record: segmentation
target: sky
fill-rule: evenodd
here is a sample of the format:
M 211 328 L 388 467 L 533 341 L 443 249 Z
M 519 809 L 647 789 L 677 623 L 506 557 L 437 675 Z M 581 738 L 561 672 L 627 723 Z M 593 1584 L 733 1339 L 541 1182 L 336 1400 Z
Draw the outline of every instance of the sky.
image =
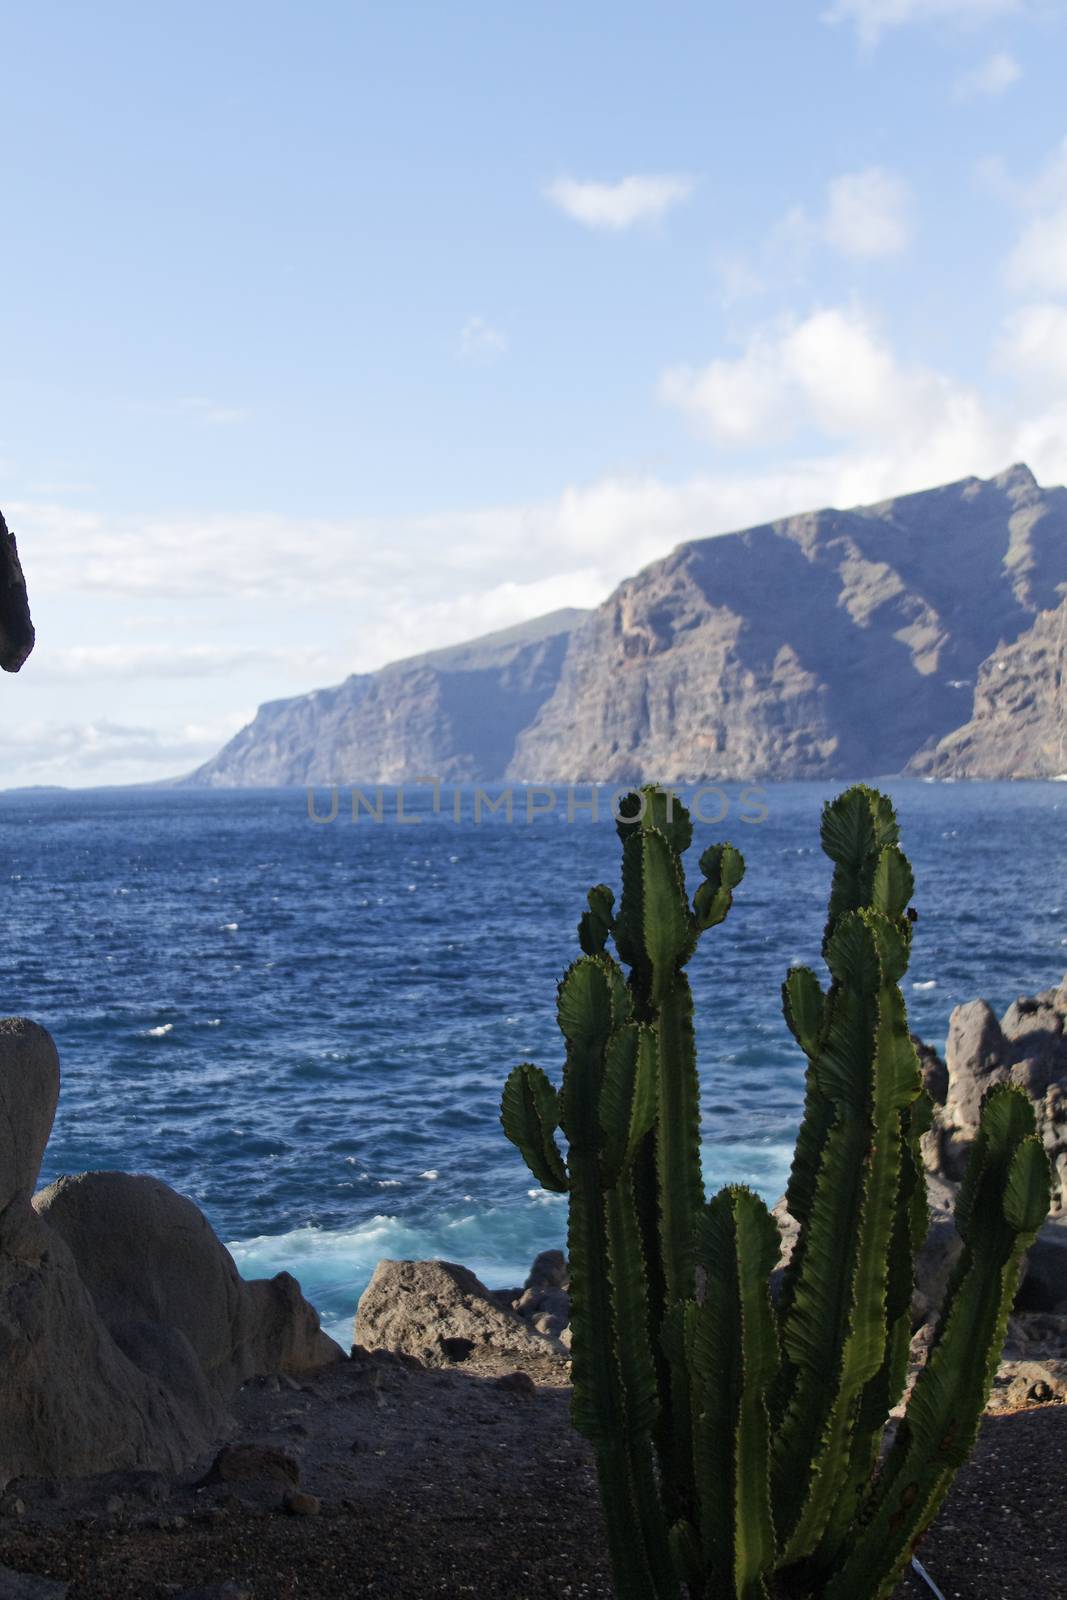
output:
M 0 786 L 149 782 L 193 769 L 269 701 L 564 606 L 598 604 L 621 579 L 681 542 L 824 505 L 854 505 L 1026 461 L 1046 485 L 1067 481 L 1067 0 L 628 0 L 469 4 L 462 0 L 217 0 L 0 3 L 5 133 L 0 151 L 0 505 L 18 539 L 40 642 L 20 675 L 0 682 Z

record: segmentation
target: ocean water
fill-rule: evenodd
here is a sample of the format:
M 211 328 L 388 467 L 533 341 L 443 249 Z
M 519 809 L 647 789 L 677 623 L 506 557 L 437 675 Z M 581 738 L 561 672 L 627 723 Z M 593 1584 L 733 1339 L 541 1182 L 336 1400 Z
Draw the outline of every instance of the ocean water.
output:
M 554 1018 L 555 983 L 576 952 L 575 926 L 589 884 L 617 881 L 619 852 L 604 790 L 597 822 L 565 801 L 527 821 L 525 796 L 475 821 L 473 791 L 445 791 L 435 812 L 429 787 L 384 793 L 381 820 L 353 814 L 346 790 L 334 822 L 310 821 L 306 792 L 97 791 L 0 794 L 0 1010 L 38 1018 L 58 1040 L 63 1093 L 41 1180 L 97 1167 L 153 1172 L 198 1201 L 248 1276 L 293 1271 L 335 1335 L 347 1340 L 357 1299 L 379 1257 L 440 1255 L 469 1264 L 492 1286 L 521 1282 L 534 1252 L 563 1243 L 565 1202 L 538 1189 L 498 1125 L 500 1086 L 513 1063 L 532 1058 L 558 1078 L 562 1052 Z M 830 865 L 817 847 L 820 804 L 843 784 L 782 784 L 745 797 L 737 784 L 704 799 L 696 831 L 690 873 L 703 846 L 726 837 L 744 851 L 749 870 L 725 925 L 705 935 L 689 969 L 697 1000 L 706 1182 L 748 1181 L 772 1201 L 783 1191 L 802 1099 L 803 1061 L 780 1016 L 779 985 L 792 961 L 818 962 Z M 1057 983 L 1067 967 L 1067 788 L 1062 783 L 941 785 L 889 781 L 916 876 L 919 918 L 906 990 L 913 1027 L 940 1047 L 953 1005 L 981 994 L 1000 1010 L 1017 995 Z M 330 794 L 318 790 L 314 808 L 328 816 Z

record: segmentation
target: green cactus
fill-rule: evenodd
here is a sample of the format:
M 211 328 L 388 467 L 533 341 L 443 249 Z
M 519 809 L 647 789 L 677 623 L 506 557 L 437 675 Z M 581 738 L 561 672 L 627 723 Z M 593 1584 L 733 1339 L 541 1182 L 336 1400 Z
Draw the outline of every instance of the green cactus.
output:
M 964 1245 L 930 1351 L 891 1449 L 879 1468 L 884 1424 L 905 1390 L 915 1258 L 928 1224 L 920 1141 L 931 1117 L 899 987 L 910 957 L 912 877 L 889 800 L 859 785 L 823 808 L 822 844 L 834 867 L 823 953 L 831 981 L 825 991 L 811 969 L 793 968 L 783 986 L 783 1013 L 808 1062 L 805 1105 L 786 1198 L 799 1235 L 773 1301 L 769 1284 L 781 1250 L 777 1224 L 760 1197 L 737 1185 L 705 1202 L 699 1152 L 700 1118 L 692 997 L 684 970 L 702 933 L 724 920 L 745 865 L 726 843 L 705 850 L 691 903 L 681 860 L 693 837 L 687 813 L 669 791 L 647 788 L 623 802 L 621 902 L 602 884 L 591 890 L 578 930 L 582 954 L 559 985 L 558 1020 L 567 1046 L 561 1091 L 528 1062 L 509 1075 L 501 1104 L 504 1129 L 544 1188 L 569 1194 L 574 1424 L 594 1445 L 616 1590 L 623 1600 L 798 1597 L 823 1600 L 886 1600 L 974 1440 L 998 1360 L 1023 1257 L 1049 1209 L 1049 1170 L 1026 1094 L 1001 1084 L 988 1093 L 955 1216 Z

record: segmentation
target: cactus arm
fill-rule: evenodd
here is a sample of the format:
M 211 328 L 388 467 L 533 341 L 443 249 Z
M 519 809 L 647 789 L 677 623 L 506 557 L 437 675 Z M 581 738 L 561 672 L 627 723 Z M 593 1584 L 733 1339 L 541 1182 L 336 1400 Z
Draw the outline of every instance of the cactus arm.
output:
M 830 896 L 826 940 L 827 944 L 840 915 L 870 904 L 874 872 L 881 850 L 897 843 L 899 832 L 891 804 L 888 799 L 864 785 L 855 785 L 824 806 L 821 827 L 821 847 L 835 864 Z
M 882 913 L 864 911 L 842 913 L 828 943 L 828 958 L 834 982 L 825 1045 L 813 1068 L 819 1088 L 834 1103 L 835 1121 L 826 1138 L 804 1244 L 783 1329 L 783 1346 L 796 1374 L 776 1443 L 776 1482 L 785 1562 L 792 1563 L 812 1554 L 826 1528 L 848 1472 L 859 1397 L 884 1363 L 888 1334 L 886 1319 L 887 1263 L 896 1215 L 901 1163 L 898 1114 L 921 1087 L 896 979 L 907 956 L 899 930 Z
M 607 939 L 612 930 L 613 918 L 614 894 L 608 886 L 600 884 L 588 891 L 588 910 L 582 914 L 578 927 L 579 943 L 583 952 L 588 955 L 597 955 L 604 951 Z
M 662 1259 L 667 1305 L 677 1298 L 690 1298 L 694 1290 L 694 1225 L 705 1200 L 700 1165 L 700 1106 L 691 992 L 685 974 L 679 974 L 674 987 L 663 1001 L 656 1026 L 658 1062 L 658 1112 L 655 1131 Z
M 785 1019 L 797 1042 L 810 1060 L 818 1053 L 825 1017 L 825 996 L 816 976 L 809 967 L 798 966 L 790 969 L 782 988 L 782 1002 Z
M 640 1143 L 652 1128 L 656 1114 L 656 1035 L 650 1027 L 630 1022 L 613 1033 L 606 1048 L 604 1079 L 600 1101 L 600 1120 L 604 1138 L 601 1156 L 601 1177 L 608 1186 L 617 1183 L 621 1174 L 632 1166 Z
M 775 1545 L 770 1496 L 768 1391 L 779 1364 L 777 1329 L 766 1282 L 778 1255 L 778 1227 L 760 1198 L 740 1185 L 720 1191 L 705 1210 L 700 1225 L 700 1258 L 707 1274 L 706 1292 L 693 1321 L 692 1356 L 694 1395 L 694 1458 L 700 1505 L 700 1526 L 708 1593 L 744 1600 L 762 1600 L 766 1593 L 765 1577 L 774 1565 Z
M 957 1221 L 965 1240 L 927 1364 L 919 1375 L 894 1444 L 848 1543 L 847 1553 L 824 1588 L 825 1600 L 850 1600 L 858 1591 L 880 1600 L 890 1595 L 915 1543 L 934 1516 L 954 1474 L 971 1449 L 994 1376 L 1024 1256 L 1047 1212 L 1050 1195 L 1048 1158 L 1033 1131 L 1033 1110 L 1023 1092 L 1000 1084 L 985 1096 L 979 1133 L 957 1204 Z
M 617 1592 L 626 1600 L 673 1600 L 677 1587 L 653 1470 L 649 1432 L 656 1410 L 655 1378 L 648 1338 L 644 1272 L 629 1169 L 609 1185 L 603 1166 L 606 1139 L 625 1155 L 647 1115 L 651 1065 L 646 1032 L 628 1021 L 630 998 L 617 968 L 606 956 L 586 956 L 570 967 L 559 990 L 558 1019 L 568 1045 L 563 1094 L 569 1143 L 570 1195 L 568 1234 L 572 1290 L 572 1422 L 594 1446 Z M 632 1072 L 627 1070 L 629 1042 L 633 1044 Z
M 694 896 L 693 907 L 698 929 L 702 932 L 724 920 L 732 904 L 733 891 L 743 878 L 745 868 L 742 854 L 729 844 L 721 843 L 710 847 L 702 854 L 699 864 L 703 879 Z
M 889 1254 L 886 1299 L 887 1338 L 881 1368 L 863 1389 L 858 1406 L 848 1468 L 812 1566 L 824 1572 L 838 1559 L 842 1544 L 849 1538 L 852 1521 L 869 1488 L 877 1461 L 885 1420 L 899 1401 L 906 1385 L 911 1333 L 911 1302 L 914 1285 L 914 1259 L 925 1236 L 928 1214 L 919 1139 L 927 1124 L 924 1114 L 931 1104 L 924 1091 L 919 1115 L 920 1100 L 900 1113 L 901 1175 Z
M 554 1134 L 559 1122 L 559 1102 L 557 1094 L 544 1072 L 531 1063 L 522 1063 L 513 1070 L 506 1081 L 501 1108 L 501 1121 L 506 1137 L 519 1148 L 532 1174 L 545 1189 L 554 1192 L 566 1192 L 568 1185 L 567 1173 Z
M 617 1450 L 622 1442 L 629 1456 L 635 1494 L 635 1507 L 652 1584 L 648 1592 L 664 1599 L 678 1595 L 677 1575 L 669 1544 L 669 1528 L 653 1466 L 651 1432 L 659 1407 L 657 1375 L 649 1339 L 646 1277 L 631 1175 L 628 1171 L 604 1196 L 614 1342 L 625 1409 L 626 1440 L 615 1439 L 609 1449 Z

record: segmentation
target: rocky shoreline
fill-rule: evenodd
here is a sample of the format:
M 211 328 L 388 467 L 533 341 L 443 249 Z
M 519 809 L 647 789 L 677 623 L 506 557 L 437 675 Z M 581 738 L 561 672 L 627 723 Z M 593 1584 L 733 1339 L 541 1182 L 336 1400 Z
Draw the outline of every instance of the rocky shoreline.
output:
M 359 1303 L 350 1357 L 325 1335 L 291 1277 L 247 1284 L 197 1208 L 154 1178 L 88 1173 L 33 1193 L 58 1096 L 58 1062 L 49 1036 L 30 1022 L 0 1022 L 0 1594 L 3 1600 L 281 1600 L 285 1596 L 412 1595 L 611 1596 L 591 1454 L 569 1425 L 569 1296 L 563 1251 L 542 1252 L 523 1285 L 492 1291 L 458 1263 L 382 1261 Z M 985 1086 L 1008 1079 L 1028 1089 L 1055 1175 L 1055 1208 L 1027 1262 L 978 1449 L 924 1543 L 924 1559 L 948 1597 L 1017 1591 L 1048 1600 L 1061 1592 L 1056 1526 L 1067 1426 L 1067 977 L 1058 988 L 1018 1000 L 999 1021 L 981 1000 L 953 1012 L 945 1059 L 921 1045 L 924 1075 L 938 1110 L 925 1146 L 932 1216 L 913 1301 L 912 1377 L 920 1369 L 936 1325 L 936 1308 L 959 1247 L 950 1212 Z M 777 1208 L 787 1260 L 793 1228 L 782 1201 Z

